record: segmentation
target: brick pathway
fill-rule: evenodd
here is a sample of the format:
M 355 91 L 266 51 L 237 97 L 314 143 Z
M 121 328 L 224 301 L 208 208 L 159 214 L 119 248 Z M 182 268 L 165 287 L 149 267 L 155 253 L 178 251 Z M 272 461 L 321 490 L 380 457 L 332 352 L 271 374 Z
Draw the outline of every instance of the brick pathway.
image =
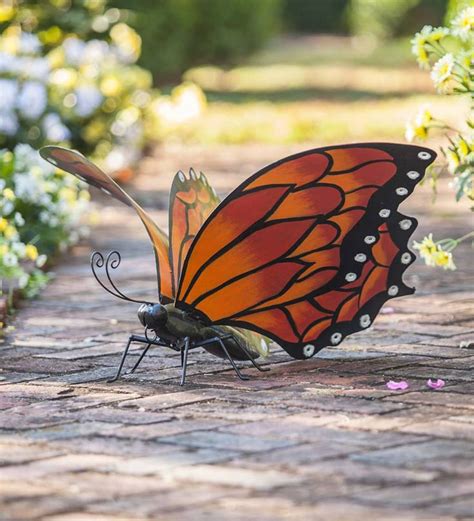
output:
M 250 382 L 239 382 L 227 365 L 205 353 L 192 352 L 187 387 L 178 387 L 179 359 L 167 352 L 153 351 L 135 374 L 110 385 L 103 381 L 113 373 L 129 331 L 138 330 L 135 306 L 112 299 L 98 288 L 88 269 L 89 244 L 76 248 L 58 267 L 56 279 L 37 300 L 23 306 L 1 347 L 0 385 L 0 520 L 90 521 L 140 519 L 193 521 L 252 520 L 433 520 L 472 519 L 474 485 L 473 352 L 472 281 L 468 246 L 458 258 L 459 270 L 453 273 L 430 270 L 418 263 L 410 269 L 406 280 L 419 286 L 416 296 L 394 301 L 371 329 L 353 336 L 337 348 L 326 348 L 318 357 L 306 362 L 291 361 L 278 349 L 271 354 L 271 373 L 259 374 L 249 368 Z M 277 147 L 261 147 L 201 149 L 164 148 L 143 164 L 143 175 L 134 181 L 133 191 L 165 226 L 165 200 L 172 173 L 180 166 L 204 169 L 223 193 L 258 167 L 289 152 Z M 119 277 L 120 286 L 136 296 L 142 290 L 152 295 L 154 278 L 151 249 L 137 219 L 122 208 L 100 198 L 103 220 L 92 236 L 93 247 L 106 251 L 117 247 L 124 255 Z M 427 189 L 421 189 L 405 211 L 418 216 L 423 224 L 416 236 L 435 227 L 442 233 L 463 233 L 468 227 L 467 219 L 443 192 L 437 204 L 438 216 L 432 215 Z M 387 391 L 386 380 L 406 378 L 411 386 L 406 392 Z M 424 382 L 430 377 L 446 379 L 444 390 L 428 390 Z

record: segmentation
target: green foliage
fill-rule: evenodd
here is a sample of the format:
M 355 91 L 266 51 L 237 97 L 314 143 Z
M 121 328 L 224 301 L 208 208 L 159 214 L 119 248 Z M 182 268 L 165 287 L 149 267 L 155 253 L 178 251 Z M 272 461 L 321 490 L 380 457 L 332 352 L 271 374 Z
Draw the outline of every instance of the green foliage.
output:
M 460 128 L 454 128 L 432 114 L 428 107 L 422 107 L 412 122 L 407 123 L 406 136 L 409 141 L 417 140 L 422 141 L 426 140 L 429 134 L 440 130 L 444 133 L 447 144 L 441 150 L 446 160 L 447 169 L 453 177 L 453 185 L 457 202 L 465 196 L 474 201 L 473 179 L 474 175 L 474 5 L 470 5 L 452 15 L 447 27 L 424 26 L 415 36 L 412 41 L 412 49 L 420 66 L 431 71 L 431 78 L 439 94 L 446 96 L 460 95 L 469 99 L 471 103 L 469 112 L 463 116 L 464 122 Z M 434 242 L 430 233 L 421 244 L 415 244 L 428 266 L 441 266 L 448 269 L 455 269 L 451 253 L 461 242 L 474 236 L 474 231 L 458 239 L 445 238 Z M 431 170 L 431 182 L 435 191 L 440 168 Z
M 0 279 L 3 287 L 18 287 L 28 295 L 32 294 L 47 280 L 40 270 L 49 257 L 77 242 L 86 231 L 81 222 L 82 217 L 88 206 L 89 193 L 77 179 L 58 170 L 40 158 L 39 154 L 28 145 L 22 144 L 15 147 L 13 152 L 5 150 L 0 151 Z
M 284 15 L 283 17 L 285 29 L 296 32 L 319 33 L 342 33 L 347 31 L 345 16 L 345 11 L 349 4 L 350 0 L 285 0 L 284 5 Z
M 278 27 L 282 0 L 139 0 L 134 3 L 130 15 L 129 22 L 142 37 L 142 54 L 139 63 L 152 72 L 157 77 L 179 75 L 191 66 L 208 63 L 233 63 L 262 46 L 275 32 Z M 120 8 L 130 7 L 130 3 L 123 0 L 114 0 L 113 5 Z
M 24 31 L 38 33 L 45 46 L 52 47 L 60 43 L 66 35 L 72 33 L 82 39 L 101 38 L 107 37 L 109 28 L 120 19 L 120 13 L 116 8 L 114 11 L 106 10 L 106 0 L 89 1 L 85 0 L 17 0 L 11 14 L 0 26 L 0 30 L 5 28 L 12 20 L 20 24 Z
M 422 19 L 427 23 L 438 26 L 441 22 L 446 8 L 447 0 L 351 0 L 348 12 L 348 22 L 352 33 L 359 35 L 369 35 L 380 39 L 409 34 L 416 29 L 418 20 Z

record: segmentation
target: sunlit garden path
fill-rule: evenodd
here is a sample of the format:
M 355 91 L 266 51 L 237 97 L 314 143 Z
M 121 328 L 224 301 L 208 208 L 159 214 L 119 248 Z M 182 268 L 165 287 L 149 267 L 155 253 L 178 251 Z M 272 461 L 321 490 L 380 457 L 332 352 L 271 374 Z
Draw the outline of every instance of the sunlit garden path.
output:
M 392 301 L 370 330 L 354 335 L 337 348 L 327 348 L 308 362 L 291 361 L 276 345 L 269 359 L 270 372 L 262 374 L 247 368 L 251 381 L 239 382 L 226 364 L 204 352 L 192 352 L 187 386 L 178 387 L 179 357 L 157 349 L 148 355 L 137 372 L 111 385 L 104 381 L 113 374 L 129 331 L 139 332 L 135 306 L 112 299 L 94 282 L 89 269 L 90 244 L 84 243 L 62 258 L 56 269 L 56 278 L 36 300 L 24 304 L 2 344 L 2 371 L 0 375 L 0 489 L 4 501 L 0 520 L 90 521 L 142 519 L 177 520 L 351 520 L 472 519 L 474 486 L 472 462 L 474 455 L 473 393 L 474 325 L 470 319 L 473 301 L 469 246 L 459 247 L 456 272 L 432 271 L 419 262 L 410 268 L 406 282 L 419 288 L 414 297 Z M 204 171 L 222 195 L 256 169 L 305 146 L 253 145 L 208 147 L 171 145 L 157 149 L 142 165 L 141 175 L 135 178 L 130 189 L 163 226 L 167 226 L 167 194 L 174 171 L 192 166 Z M 124 259 L 117 278 L 121 289 L 133 295 L 155 295 L 153 257 L 145 233 L 135 216 L 101 196 L 96 199 L 102 222 L 92 231 L 91 246 L 104 252 L 118 248 Z M 415 239 L 434 229 L 442 236 L 456 236 L 469 231 L 469 223 L 444 182 L 436 207 L 431 206 L 428 187 L 422 187 L 403 210 L 421 220 Z M 385 385 L 389 379 L 409 381 L 407 391 L 389 391 Z M 443 378 L 447 385 L 437 392 L 426 387 L 427 378 Z M 133 350 L 129 368 L 140 352 Z

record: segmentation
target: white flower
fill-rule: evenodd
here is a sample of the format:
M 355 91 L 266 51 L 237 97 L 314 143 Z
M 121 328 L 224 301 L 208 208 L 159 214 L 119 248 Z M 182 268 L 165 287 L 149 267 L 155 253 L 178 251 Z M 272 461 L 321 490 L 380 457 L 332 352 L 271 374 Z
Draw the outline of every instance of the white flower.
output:
M 16 97 L 18 93 L 18 85 L 17 80 L 0 78 L 1 105 L 1 109 L 6 110 L 10 110 L 15 105 Z
M 30 173 L 34 167 L 42 171 L 42 175 L 47 176 L 51 175 L 54 171 L 55 167 L 46 161 L 42 159 L 38 152 L 29 145 L 27 144 L 19 144 L 14 148 L 15 162 L 15 169 L 19 172 L 25 172 Z
M 24 272 L 20 275 L 20 276 L 18 280 L 18 285 L 20 289 L 22 289 L 26 287 L 28 283 L 30 276 L 28 273 Z
M 83 55 L 86 45 L 83 41 L 75 37 L 70 37 L 65 39 L 63 43 L 63 47 L 65 54 L 65 59 L 69 64 L 77 66 L 81 64 Z
M 22 213 L 16 212 L 14 216 L 14 220 L 15 224 L 17 227 L 21 227 L 24 226 L 25 222 L 25 220 L 21 214 Z
M 0 206 L 1 214 L 5 216 L 9 215 L 14 209 L 14 205 L 11 201 L 7 200 L 3 200 Z
M 47 260 L 47 256 L 45 254 L 40 254 L 36 260 L 36 266 L 40 268 L 43 267 Z
M 81 117 L 87 117 L 93 113 L 99 106 L 102 103 L 103 97 L 99 89 L 94 86 L 90 85 L 85 85 L 77 88 L 75 92 L 77 101 L 75 108 L 76 113 Z
M 33 120 L 39 118 L 43 113 L 47 105 L 47 92 L 44 85 L 36 81 L 28 81 L 24 83 L 17 101 L 17 107 L 25 118 Z
M 11 247 L 12 251 L 20 258 L 24 257 L 26 253 L 26 245 L 22 242 L 14 242 Z
M 9 267 L 13 267 L 17 265 L 18 263 L 18 259 L 16 255 L 11 252 L 7 252 L 3 257 L 3 262 L 4 266 Z
M 43 81 L 47 81 L 50 71 L 50 64 L 46 58 L 33 58 L 29 59 L 24 59 L 24 72 L 29 78 Z
M 450 52 L 438 60 L 434 65 L 431 73 L 431 77 L 433 81 L 436 88 L 441 92 L 446 92 L 449 88 L 449 84 L 452 79 L 452 74 L 455 63 L 453 55 Z
M 18 120 L 16 114 L 13 112 L 8 112 L 0 111 L 0 135 L 3 134 L 10 136 L 15 135 L 18 130 L 19 126 Z
M 45 116 L 43 120 L 42 125 L 46 135 L 47 140 L 53 142 L 60 142 L 68 140 L 70 138 L 71 134 L 68 128 L 62 123 L 61 119 L 58 114 L 54 113 L 50 113 Z
M 96 64 L 100 64 L 106 58 L 107 58 L 110 52 L 109 46 L 106 41 L 100 40 L 92 40 L 87 43 L 84 51 L 83 60 L 87 63 Z
M 474 29 L 474 6 L 465 8 L 453 21 L 452 24 L 453 30 L 453 34 L 457 35 L 463 40 L 467 40 L 472 33 L 471 33 Z
M 38 52 L 41 48 L 41 43 L 36 35 L 30 33 L 22 32 L 20 40 L 20 52 L 26 54 L 34 54 Z
M 40 193 L 40 187 L 34 178 L 34 177 L 26 173 L 14 173 L 13 180 L 15 184 L 15 192 L 17 195 L 17 197 L 26 202 L 33 203 L 38 203 Z
M 15 67 L 16 57 L 8 53 L 4 52 L 0 52 L 0 72 L 7 72 L 7 73 L 11 72 L 15 70 Z

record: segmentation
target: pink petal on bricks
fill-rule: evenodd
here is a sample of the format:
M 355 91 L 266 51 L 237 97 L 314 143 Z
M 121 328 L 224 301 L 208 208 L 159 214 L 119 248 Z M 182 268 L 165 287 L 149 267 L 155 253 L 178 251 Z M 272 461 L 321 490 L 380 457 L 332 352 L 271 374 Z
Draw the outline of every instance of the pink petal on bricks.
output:
M 445 381 L 441 379 L 431 380 L 433 379 L 428 379 L 427 382 L 427 386 L 431 388 L 432 389 L 440 389 L 444 387 L 445 385 Z
M 386 387 L 391 390 L 406 390 L 409 386 L 408 382 L 404 381 L 405 380 L 400 381 L 396 381 L 390 380 L 390 381 L 386 383 Z

